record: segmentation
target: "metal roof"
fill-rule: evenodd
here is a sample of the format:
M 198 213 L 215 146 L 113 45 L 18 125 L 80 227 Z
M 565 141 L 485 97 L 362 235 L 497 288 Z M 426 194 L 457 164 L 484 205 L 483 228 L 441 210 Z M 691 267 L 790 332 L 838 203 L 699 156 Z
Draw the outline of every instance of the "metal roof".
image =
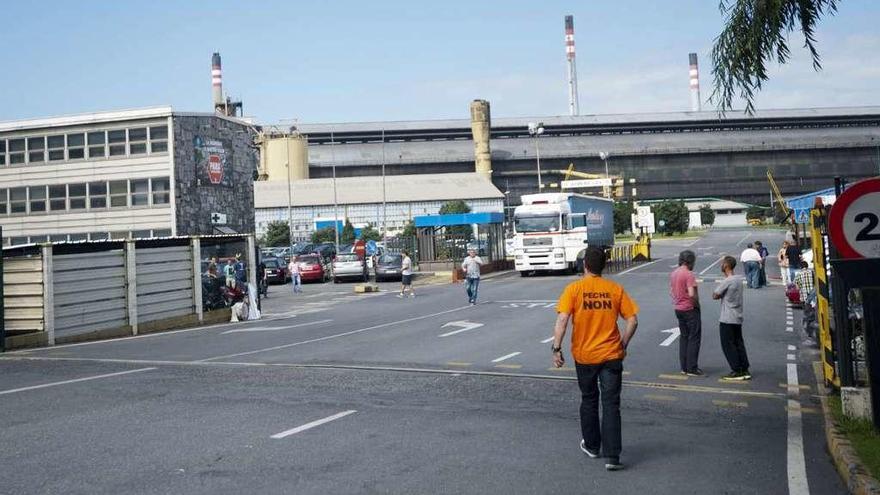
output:
M 479 224 L 477 225 L 500 224 L 504 222 L 504 214 L 500 212 L 480 212 L 478 213 L 444 214 L 415 216 L 413 219 L 416 227 L 440 227 Z
M 483 199 L 503 199 L 504 195 L 489 181 L 477 173 L 448 173 L 443 174 L 394 175 L 385 177 L 385 202 L 394 203 Z M 364 177 L 344 177 L 336 179 L 337 204 L 375 204 L 382 203 L 383 197 L 382 176 L 366 176 Z M 328 178 L 292 181 L 292 207 L 313 206 L 325 206 L 334 204 L 334 194 L 333 179 Z M 254 183 L 255 208 L 279 208 L 288 206 L 288 183 L 284 181 L 259 181 Z
M 96 112 L 20 120 L 0 121 L 0 132 L 18 131 L 32 129 L 42 129 L 83 125 L 99 124 L 111 122 L 118 122 L 176 116 L 216 117 L 249 126 L 254 125 L 247 119 L 231 117 L 209 112 L 175 112 L 170 105 L 161 106 Z

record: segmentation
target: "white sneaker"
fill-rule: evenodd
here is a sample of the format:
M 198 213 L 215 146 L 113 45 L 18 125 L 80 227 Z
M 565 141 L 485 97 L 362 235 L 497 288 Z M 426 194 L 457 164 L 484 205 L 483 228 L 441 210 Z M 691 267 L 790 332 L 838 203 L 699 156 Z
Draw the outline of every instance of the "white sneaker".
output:
M 585 442 L 582 440 L 580 443 L 580 449 L 587 455 L 591 458 L 598 458 L 600 453 L 591 451 L 585 446 Z

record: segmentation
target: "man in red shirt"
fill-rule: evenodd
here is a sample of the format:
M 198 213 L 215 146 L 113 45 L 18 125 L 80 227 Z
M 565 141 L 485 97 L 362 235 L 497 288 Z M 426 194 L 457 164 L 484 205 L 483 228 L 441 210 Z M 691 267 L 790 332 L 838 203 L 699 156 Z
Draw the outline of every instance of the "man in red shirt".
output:
M 572 321 L 571 351 L 575 364 L 579 386 L 582 396 L 580 415 L 582 433 L 581 450 L 591 458 L 599 457 L 600 449 L 606 459 L 605 466 L 608 471 L 615 471 L 623 468 L 619 458 L 622 449 L 621 434 L 620 397 L 622 382 L 623 360 L 626 355 L 626 349 L 636 330 L 638 308 L 621 286 L 614 282 L 600 277 L 606 262 L 605 251 L 596 247 L 589 247 L 586 251 L 584 261 L 585 273 L 583 278 L 568 285 L 558 301 L 556 322 L 552 347 L 555 367 L 563 366 L 562 344 L 569 321 Z M 617 324 L 619 318 L 625 319 L 627 324 L 622 336 Z M 600 396 L 602 405 L 601 430 L 599 420 L 599 406 Z
M 698 365 L 698 361 L 701 342 L 701 315 L 697 284 L 693 271 L 696 257 L 694 251 L 686 250 L 679 253 L 679 267 L 670 274 L 670 293 L 676 316 L 679 322 L 680 336 L 679 352 L 681 373 L 690 376 L 702 376 L 703 372 Z

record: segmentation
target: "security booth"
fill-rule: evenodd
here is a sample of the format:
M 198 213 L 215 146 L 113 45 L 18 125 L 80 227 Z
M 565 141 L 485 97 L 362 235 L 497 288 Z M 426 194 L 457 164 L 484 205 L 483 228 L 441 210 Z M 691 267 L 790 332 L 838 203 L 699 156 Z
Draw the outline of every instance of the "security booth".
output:
M 485 263 L 483 269 L 484 273 L 503 269 L 509 264 L 505 258 L 504 251 L 503 213 L 498 212 L 450 214 L 417 216 L 413 219 L 417 232 L 416 239 L 418 261 L 421 271 L 449 271 L 460 265 L 470 248 L 475 250 Z

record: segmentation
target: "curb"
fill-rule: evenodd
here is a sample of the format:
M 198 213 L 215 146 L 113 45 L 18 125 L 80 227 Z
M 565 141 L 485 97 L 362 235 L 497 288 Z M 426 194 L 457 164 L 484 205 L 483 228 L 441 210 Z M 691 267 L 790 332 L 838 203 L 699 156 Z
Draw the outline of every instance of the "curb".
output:
M 813 362 L 813 368 L 816 376 L 818 389 L 823 412 L 824 425 L 827 447 L 837 470 L 851 494 L 860 495 L 880 494 L 880 482 L 868 474 L 850 441 L 838 429 L 830 410 L 820 362 Z

